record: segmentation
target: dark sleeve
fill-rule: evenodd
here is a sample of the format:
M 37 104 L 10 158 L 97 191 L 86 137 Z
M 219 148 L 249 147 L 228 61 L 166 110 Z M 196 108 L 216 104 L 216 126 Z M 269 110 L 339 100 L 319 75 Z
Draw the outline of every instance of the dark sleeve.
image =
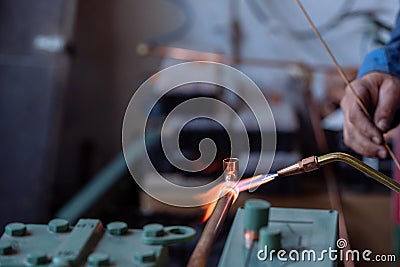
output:
M 396 22 L 391 33 L 390 40 L 388 44 L 381 48 L 374 50 L 367 54 L 359 70 L 358 77 L 359 78 L 368 73 L 373 71 L 377 71 L 387 73 L 396 76 L 400 78 L 400 12 L 399 12 L 396 19 Z

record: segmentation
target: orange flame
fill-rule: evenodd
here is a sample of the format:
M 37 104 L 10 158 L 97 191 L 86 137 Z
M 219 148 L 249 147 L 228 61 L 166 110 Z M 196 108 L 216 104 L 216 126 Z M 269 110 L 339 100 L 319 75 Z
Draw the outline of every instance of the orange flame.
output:
M 233 194 L 234 198 L 233 203 L 235 202 L 238 197 L 240 192 L 252 189 L 256 189 L 261 185 L 269 182 L 275 179 L 275 177 L 265 177 L 265 175 L 257 175 L 252 177 L 241 180 L 236 184 L 227 182 L 220 183 L 214 187 L 202 196 L 206 199 L 211 199 L 213 196 L 218 195 L 222 196 L 226 194 Z M 217 200 L 203 206 L 205 212 L 204 216 L 202 220 L 203 223 L 209 219 L 213 212 L 217 202 Z
M 202 223 L 206 222 L 209 219 L 213 212 L 216 205 L 217 201 L 215 201 L 209 204 L 204 206 L 205 211 L 204 215 L 202 219 Z
M 238 189 L 237 188 L 234 183 L 231 183 L 226 182 L 219 184 L 207 192 L 206 195 L 213 194 L 219 194 L 221 197 L 227 194 L 231 194 L 235 197 L 234 198 L 232 203 L 234 203 L 238 197 L 239 193 Z M 218 200 L 217 200 L 203 206 L 203 209 L 205 209 L 205 213 L 202 220 L 203 223 L 207 221 L 209 219 L 213 212 L 215 207 Z

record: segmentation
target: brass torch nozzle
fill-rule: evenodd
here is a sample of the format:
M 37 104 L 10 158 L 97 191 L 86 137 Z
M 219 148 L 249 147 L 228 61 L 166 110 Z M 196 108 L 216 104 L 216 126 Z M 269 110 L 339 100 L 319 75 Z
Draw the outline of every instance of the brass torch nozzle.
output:
M 391 189 L 397 192 L 400 192 L 400 184 L 394 180 L 382 173 L 372 168 L 356 158 L 350 155 L 343 153 L 339 152 L 335 152 L 319 156 L 312 156 L 304 159 L 295 164 L 277 171 L 278 176 L 288 176 L 301 173 L 308 172 L 318 169 L 320 166 L 337 161 L 343 162 L 351 166 L 367 175 Z
M 312 156 L 301 160 L 295 164 L 292 165 L 282 169 L 278 171 L 277 172 L 279 176 L 288 176 L 301 173 L 308 172 L 315 170 L 319 168 L 318 160 L 316 156 Z

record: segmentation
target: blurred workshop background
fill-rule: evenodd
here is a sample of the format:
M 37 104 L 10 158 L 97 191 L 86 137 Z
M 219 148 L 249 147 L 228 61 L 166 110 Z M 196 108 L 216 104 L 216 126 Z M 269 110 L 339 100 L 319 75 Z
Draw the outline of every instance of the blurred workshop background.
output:
M 101 0 L 0 0 L 0 230 L 9 222 L 44 223 L 55 217 L 62 217 L 74 224 L 78 218 L 99 218 L 105 223 L 120 220 L 127 222 L 130 228 L 140 228 L 148 222 L 189 225 L 202 232 L 202 208 L 177 208 L 162 204 L 146 195 L 130 176 L 122 154 L 121 133 L 124 114 L 131 97 L 140 84 L 157 71 L 177 63 L 194 60 L 218 61 L 235 67 L 250 77 L 260 88 L 268 100 L 274 116 L 277 134 L 277 148 L 271 171 L 293 164 L 303 157 L 334 151 L 342 151 L 352 154 L 387 175 L 391 175 L 391 161 L 359 157 L 343 145 L 341 132 L 343 121 L 339 105 L 345 86 L 326 53 L 294 1 L 263 0 L 243 1 L 148 0 L 144 1 L 122 0 L 111 1 Z M 252 193 L 241 194 L 231 211 L 232 215 L 247 198 L 264 198 L 277 207 L 340 209 L 352 248 L 370 249 L 377 253 L 392 253 L 394 241 L 391 192 L 383 186 L 352 168 L 339 164 L 334 168 L 273 182 Z M 329 0 L 321 1 L 303 0 L 304 4 L 340 63 L 353 80 L 359 65 L 367 52 L 386 43 L 400 4 L 394 0 Z M 180 171 L 163 159 L 158 142 L 151 146 L 150 155 L 158 170 L 172 178 L 189 184 L 198 180 L 206 181 L 220 174 L 222 159 L 227 156 L 224 129 L 205 120 L 191 123 L 181 131 L 181 148 L 187 157 L 196 158 L 199 141 L 206 137 L 212 138 L 219 149 L 214 164 L 200 173 L 192 174 Z M 150 120 L 155 127 L 178 104 L 193 97 L 204 96 L 220 99 L 229 96 L 217 87 L 198 85 L 163 96 Z M 254 144 L 248 167 L 244 165 L 246 178 L 254 173 L 251 157 L 258 159 L 259 147 Z M 195 243 L 176 249 L 183 260 L 187 259 Z M 249 135 L 257 145 L 258 130 L 248 127 Z M 231 221 L 229 217 L 221 235 L 222 240 L 229 230 Z M 222 241 L 216 246 L 215 263 L 223 246 Z M 149 182 L 153 179 L 143 172 L 143 179 Z M 360 262 L 357 266 L 377 266 Z M 140 166 L 140 155 L 133 159 Z

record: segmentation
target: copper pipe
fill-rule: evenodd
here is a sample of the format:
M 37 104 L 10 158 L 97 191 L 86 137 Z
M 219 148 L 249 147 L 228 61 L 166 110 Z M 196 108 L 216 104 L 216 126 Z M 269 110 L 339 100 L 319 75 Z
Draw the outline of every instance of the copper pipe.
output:
M 220 232 L 229 210 L 231 206 L 237 195 L 236 191 L 232 188 L 218 200 L 216 205 L 211 216 L 208 221 L 196 246 L 191 256 L 187 266 L 190 267 L 201 267 L 206 265 L 209 256 L 212 250 L 213 245 L 218 236 Z
M 198 267 L 205 266 L 212 249 L 213 245 L 219 234 L 231 206 L 239 194 L 238 188 L 236 184 L 238 177 L 239 162 L 237 158 L 227 158 L 223 160 L 223 165 L 224 171 L 223 176 L 225 180 L 225 185 L 220 192 L 220 196 L 208 221 L 196 246 L 187 265 L 189 267 Z
M 307 64 L 297 61 L 266 59 L 256 58 L 247 58 L 218 53 L 205 52 L 194 50 L 181 48 L 146 44 L 140 44 L 137 48 L 138 54 L 144 56 L 154 56 L 165 57 L 188 61 L 210 61 L 227 64 L 234 64 L 238 62 L 242 65 L 248 65 L 273 68 L 286 68 L 295 66 L 299 66 L 310 71 L 315 72 L 325 71 L 326 72 L 336 72 L 336 69 L 330 65 L 318 64 Z

